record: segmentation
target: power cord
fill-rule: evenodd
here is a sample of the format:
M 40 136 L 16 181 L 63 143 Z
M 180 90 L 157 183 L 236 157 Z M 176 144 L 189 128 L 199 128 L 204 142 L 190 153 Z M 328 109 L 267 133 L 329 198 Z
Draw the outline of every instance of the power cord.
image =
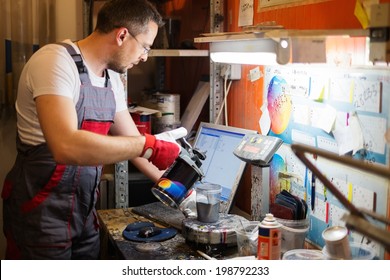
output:
M 221 106 L 220 110 L 215 121 L 215 125 L 216 124 L 218 123 L 221 116 L 223 110 L 225 113 L 225 125 L 228 126 L 228 118 L 227 103 L 227 99 L 230 89 L 232 82 L 232 80 L 230 80 L 231 66 L 232 65 L 224 65 L 221 70 L 221 76 L 225 77 L 224 78 L 224 99 Z M 228 82 L 229 80 L 229 84 Z

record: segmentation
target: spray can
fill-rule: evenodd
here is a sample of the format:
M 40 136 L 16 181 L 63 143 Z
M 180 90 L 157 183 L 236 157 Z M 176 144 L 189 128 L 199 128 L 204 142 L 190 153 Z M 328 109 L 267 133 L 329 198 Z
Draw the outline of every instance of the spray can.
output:
M 277 222 L 272 213 L 267 213 L 265 218 L 261 221 L 259 225 L 258 248 L 257 256 L 258 260 L 279 260 L 281 256 L 281 224 Z

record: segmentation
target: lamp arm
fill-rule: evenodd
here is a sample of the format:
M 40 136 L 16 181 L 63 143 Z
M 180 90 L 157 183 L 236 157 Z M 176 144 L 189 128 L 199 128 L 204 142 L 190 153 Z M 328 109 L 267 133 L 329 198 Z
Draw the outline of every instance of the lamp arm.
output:
M 385 246 L 386 250 L 390 251 L 390 236 L 389 232 L 380 228 L 376 227 L 368 222 L 365 216 L 366 215 L 370 216 L 377 220 L 389 225 L 390 221 L 385 217 L 373 212 L 355 207 L 336 187 L 306 156 L 305 153 L 309 153 L 314 155 L 323 157 L 352 167 L 390 179 L 390 169 L 380 166 L 376 166 L 359 161 L 346 156 L 339 156 L 324 150 L 301 144 L 292 144 L 291 148 L 296 155 L 313 173 L 340 202 L 344 207 L 350 211 L 350 216 L 343 217 L 346 222 L 348 228 L 353 229 L 366 235 Z
M 329 190 L 342 204 L 345 208 L 349 210 L 353 214 L 359 216 L 364 217 L 362 213 L 344 196 L 324 174 L 320 172 L 318 168 L 305 156 L 305 152 L 335 160 L 340 162 L 342 157 L 334 157 L 334 155 L 326 151 L 320 150 L 309 146 L 298 144 L 292 144 L 291 147 L 293 151 L 296 155 L 315 175 Z

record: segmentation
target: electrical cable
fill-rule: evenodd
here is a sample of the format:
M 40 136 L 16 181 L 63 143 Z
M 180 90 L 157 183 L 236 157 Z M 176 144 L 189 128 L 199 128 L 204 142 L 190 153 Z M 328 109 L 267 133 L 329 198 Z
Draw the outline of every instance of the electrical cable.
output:
M 232 82 L 230 79 L 228 86 L 227 85 L 226 87 L 228 79 L 226 74 L 225 76 L 224 81 L 224 99 L 221 106 L 220 110 L 216 118 L 215 123 L 216 124 L 218 124 L 222 111 L 225 111 L 225 125 L 228 125 L 227 116 L 227 101 L 228 93 L 229 93 Z
M 229 93 L 232 82 L 230 79 L 229 83 L 228 88 L 226 87 L 227 83 L 227 79 L 226 78 L 224 84 L 224 88 L 225 96 L 224 101 L 225 117 L 225 125 L 228 126 L 228 116 L 227 99 L 228 93 Z

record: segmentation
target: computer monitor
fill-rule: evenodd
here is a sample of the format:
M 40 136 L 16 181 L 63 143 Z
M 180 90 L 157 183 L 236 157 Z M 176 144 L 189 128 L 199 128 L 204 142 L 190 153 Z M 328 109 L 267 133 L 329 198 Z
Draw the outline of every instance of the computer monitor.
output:
M 239 145 L 245 135 L 249 133 L 256 133 L 258 131 L 246 129 L 209 123 L 201 122 L 197 131 L 192 147 L 206 154 L 206 159 L 202 161 L 202 165 L 201 167 L 205 175 L 201 182 L 218 184 L 222 186 L 220 213 L 229 213 L 238 186 L 247 163 L 237 158 L 233 153 L 234 149 Z

